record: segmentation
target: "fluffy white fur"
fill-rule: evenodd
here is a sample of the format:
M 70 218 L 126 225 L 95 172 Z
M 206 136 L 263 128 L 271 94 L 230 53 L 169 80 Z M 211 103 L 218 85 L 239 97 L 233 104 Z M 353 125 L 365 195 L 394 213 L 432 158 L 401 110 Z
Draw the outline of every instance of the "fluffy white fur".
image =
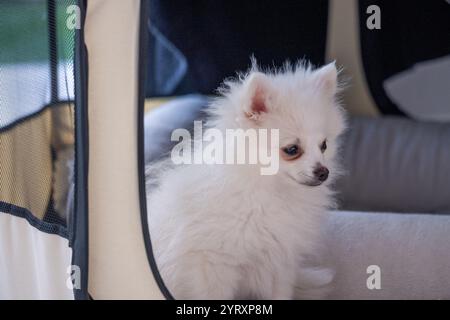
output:
M 262 72 L 254 65 L 249 72 L 240 76 L 237 80 L 227 81 L 220 91 L 221 97 L 213 101 L 210 107 L 210 119 L 207 125 L 222 130 L 229 128 L 276 128 L 280 130 L 280 147 L 299 141 L 303 155 L 294 161 L 285 161 L 281 156 L 279 172 L 275 175 L 261 176 L 257 165 L 190 165 L 170 166 L 171 161 L 148 166 L 148 221 L 156 261 L 165 283 L 176 299 L 233 299 L 246 298 L 269 299 L 318 298 L 319 289 L 331 282 L 334 273 L 326 268 L 308 266 L 308 257 L 316 255 L 321 245 L 321 232 L 328 209 L 334 207 L 333 193 L 329 187 L 339 171 L 335 155 L 338 149 L 337 139 L 345 127 L 343 111 L 336 99 L 338 90 L 337 71 L 334 63 L 315 70 L 302 62 L 292 67 L 287 65 L 281 70 Z M 331 171 L 328 180 L 317 186 L 308 185 L 318 164 L 325 166 Z M 322 153 L 319 147 L 326 138 L 328 150 Z

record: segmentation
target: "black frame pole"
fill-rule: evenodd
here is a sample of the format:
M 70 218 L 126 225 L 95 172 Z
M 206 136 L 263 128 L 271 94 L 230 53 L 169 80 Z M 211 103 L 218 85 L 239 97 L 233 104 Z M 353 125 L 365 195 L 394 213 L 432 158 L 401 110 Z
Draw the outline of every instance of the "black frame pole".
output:
M 88 181 L 89 147 L 88 98 L 87 100 L 88 86 L 88 62 L 87 51 L 84 40 L 84 24 L 86 13 L 87 0 L 78 0 L 77 3 L 80 9 L 81 28 L 75 30 L 75 57 L 74 62 L 75 84 L 75 180 L 75 194 L 73 222 L 71 235 L 70 242 L 72 249 L 72 265 L 78 267 L 81 273 L 80 284 L 80 288 L 74 288 L 74 295 L 76 300 L 86 300 L 90 299 L 88 288 L 89 227 L 88 220 L 89 216 L 88 211 Z

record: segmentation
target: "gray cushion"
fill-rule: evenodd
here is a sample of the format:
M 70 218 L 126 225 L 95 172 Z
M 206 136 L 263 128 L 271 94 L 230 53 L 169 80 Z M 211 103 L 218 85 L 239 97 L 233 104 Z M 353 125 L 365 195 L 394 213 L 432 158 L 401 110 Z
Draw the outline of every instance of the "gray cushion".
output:
M 350 119 L 350 127 L 343 144 L 343 159 L 347 174 L 338 182 L 337 187 L 340 193 L 342 207 L 348 210 L 383 211 L 398 212 L 445 212 L 450 213 L 450 124 L 424 123 L 397 117 L 370 118 L 354 117 Z

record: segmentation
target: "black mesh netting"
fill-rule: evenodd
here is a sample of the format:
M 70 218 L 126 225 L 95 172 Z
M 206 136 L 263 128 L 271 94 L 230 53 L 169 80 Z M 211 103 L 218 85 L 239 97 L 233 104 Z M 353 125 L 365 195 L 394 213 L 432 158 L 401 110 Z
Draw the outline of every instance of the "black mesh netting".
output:
M 25 218 L 33 225 L 43 231 L 54 233 L 67 237 L 68 232 L 67 223 L 71 209 L 71 184 L 74 135 L 74 73 L 73 67 L 75 30 L 68 23 L 68 7 L 76 4 L 74 0 L 0 0 L 0 202 L 0 214 L 11 214 Z

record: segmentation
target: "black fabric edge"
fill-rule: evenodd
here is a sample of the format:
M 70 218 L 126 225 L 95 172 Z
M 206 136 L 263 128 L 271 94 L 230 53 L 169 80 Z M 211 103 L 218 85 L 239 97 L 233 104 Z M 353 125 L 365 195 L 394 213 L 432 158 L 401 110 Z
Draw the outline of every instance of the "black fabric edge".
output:
M 49 103 L 42 106 L 42 107 L 35 111 L 27 115 L 16 120 L 5 126 L 0 128 L 0 134 L 12 129 L 17 126 L 28 120 L 30 120 L 38 116 L 42 113 L 47 109 L 53 107 L 57 107 L 64 106 L 70 104 L 74 104 L 74 101 L 68 100 L 60 100 L 62 101 L 57 101 L 53 103 Z
M 74 180 L 75 186 L 73 224 L 68 226 L 72 228 L 70 240 L 70 244 L 72 248 L 72 265 L 79 266 L 81 273 L 80 288 L 74 288 L 74 296 L 76 300 L 89 300 L 88 285 L 88 236 L 89 232 L 88 225 L 88 162 L 89 158 L 88 121 L 88 102 L 87 98 L 88 82 L 88 61 L 87 50 L 84 40 L 84 27 L 86 12 L 87 0 L 76 0 L 80 10 L 81 29 L 76 29 L 75 36 L 75 59 L 74 63 L 75 83 L 75 161 Z
M 365 20 L 361 18 L 365 12 L 364 6 L 368 3 L 358 2 L 357 16 L 358 20 L 359 36 L 359 44 L 361 56 L 362 66 L 362 74 L 367 84 L 368 90 L 373 100 L 378 111 L 383 115 L 390 115 L 401 116 L 406 117 L 407 115 L 402 111 L 398 107 L 387 95 L 383 89 L 378 87 L 369 75 L 371 68 L 371 64 L 369 61 L 371 60 L 372 54 L 369 50 L 365 50 L 365 44 L 368 42 L 367 35 L 368 30 L 365 24 Z M 387 107 L 383 102 L 383 100 L 387 101 L 389 104 Z M 369 32 L 377 32 L 375 31 L 371 30 Z M 383 96 L 383 99 L 379 98 Z
M 147 24 L 149 9 L 149 5 L 148 0 L 140 0 L 140 15 L 139 38 L 138 84 L 138 103 L 137 136 L 138 168 L 139 198 L 142 230 L 143 234 L 146 252 L 149 264 L 155 280 L 160 290 L 166 299 L 173 300 L 173 297 L 165 285 L 163 280 L 160 274 L 154 257 L 148 225 L 146 196 L 145 173 L 144 140 L 144 106 L 146 94 L 146 81 L 148 57 L 147 58 L 148 48 L 147 42 L 148 38 Z
M 58 235 L 68 240 L 68 229 L 61 225 L 43 221 L 32 214 L 28 209 L 12 204 L 2 201 L 0 201 L 0 213 L 9 214 L 21 218 L 25 219 L 31 226 L 42 232 L 50 234 Z

